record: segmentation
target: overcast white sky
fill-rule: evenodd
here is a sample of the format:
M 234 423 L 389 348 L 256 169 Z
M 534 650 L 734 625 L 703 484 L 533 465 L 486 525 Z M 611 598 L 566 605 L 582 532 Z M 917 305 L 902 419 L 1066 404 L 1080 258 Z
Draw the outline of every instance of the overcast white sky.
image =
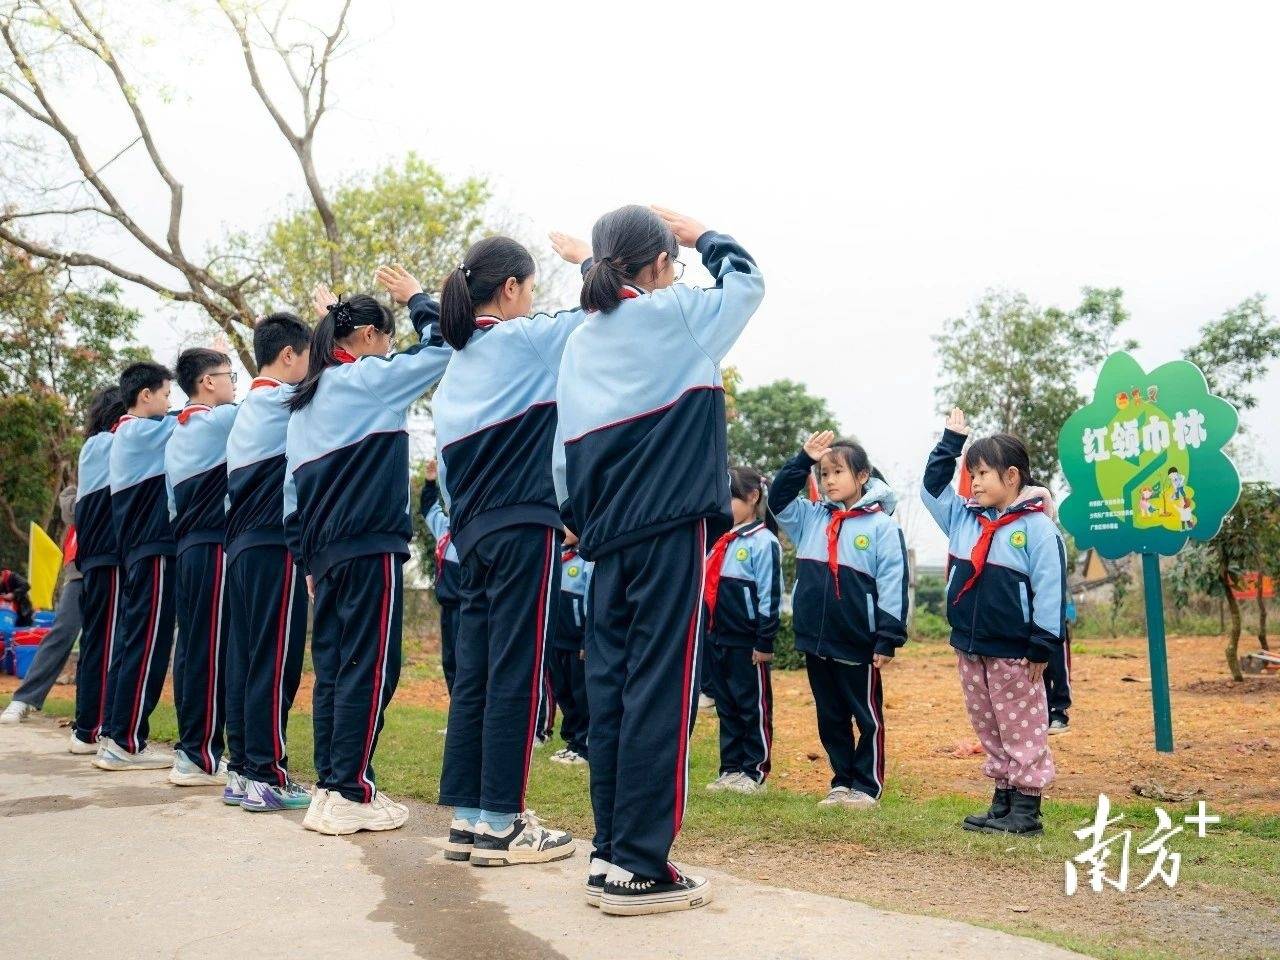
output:
M 765 304 L 730 357 L 749 385 L 791 376 L 823 395 L 897 485 L 915 481 L 938 427 L 931 336 L 991 286 L 1023 289 L 1037 303 L 1072 306 L 1082 285 L 1121 286 L 1148 367 L 1180 355 L 1201 323 L 1258 290 L 1280 309 L 1276 108 L 1280 63 L 1273 53 L 1280 11 L 1263 4 L 791 4 L 418 3 L 407 0 L 355 0 L 352 49 L 336 73 L 337 107 L 322 125 L 317 159 L 326 180 L 374 167 L 414 150 L 452 175 L 489 177 L 501 202 L 540 231 L 556 228 L 587 235 L 595 216 L 625 202 L 656 202 L 688 212 L 739 239 L 759 261 L 769 286 Z M 161 16 L 147 12 L 148 45 L 137 60 L 177 94 L 169 107 L 154 107 L 163 144 L 187 191 L 186 246 L 196 248 L 228 227 L 254 227 L 302 186 L 295 160 L 248 88 L 242 64 L 217 16 L 190 16 L 173 3 Z M 1280 370 L 1261 387 L 1262 406 L 1249 419 L 1263 472 L 1280 473 Z M 118 118 L 84 96 L 80 105 L 95 156 L 105 159 L 128 140 Z M 164 197 L 128 159 L 112 169 L 119 188 L 162 216 Z M 186 334 L 142 296 L 151 313 L 144 331 L 164 360 Z M 913 524 L 922 556 L 938 561 L 943 540 L 924 524 Z M 336 4 L 317 0 L 297 5 L 322 22 Z

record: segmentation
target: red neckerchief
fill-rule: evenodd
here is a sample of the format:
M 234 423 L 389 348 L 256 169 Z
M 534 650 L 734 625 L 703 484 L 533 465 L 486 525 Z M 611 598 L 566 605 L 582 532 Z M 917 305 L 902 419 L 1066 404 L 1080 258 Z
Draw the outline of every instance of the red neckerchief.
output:
M 177 420 L 180 425 L 185 425 L 195 413 L 208 412 L 212 409 L 209 405 L 198 403 L 190 403 L 181 411 L 177 414 Z
M 851 509 L 831 511 L 828 522 L 827 533 L 828 557 L 828 565 L 835 587 L 835 595 L 838 600 L 841 596 L 838 575 L 838 540 L 844 520 L 879 512 L 882 508 L 879 502 L 872 504 L 865 508 L 857 507 Z
M 261 376 L 255 378 L 250 385 L 250 390 L 272 387 L 283 386 L 282 382 L 270 377 Z
M 578 554 L 575 548 L 566 548 L 562 553 L 561 559 L 562 563 L 567 563 L 573 560 Z
M 445 562 L 445 554 L 451 539 L 451 531 L 446 531 L 436 542 L 436 574 L 438 578 L 443 570 L 443 566 Z
M 1007 512 L 993 521 L 980 513 L 974 515 L 983 529 L 969 557 L 974 568 L 974 572 L 961 588 L 953 602 L 955 606 L 966 591 L 975 585 L 983 571 L 995 533 L 999 529 L 1030 513 L 1044 512 L 1043 502 L 1032 502 L 1015 511 Z
M 489 315 L 480 315 L 475 318 L 476 326 L 480 329 L 488 329 L 502 322 L 501 318 L 496 317 Z
M 137 419 L 134 415 L 126 413 L 120 417 L 112 427 L 110 432 L 115 433 L 121 425 L 130 420 Z
M 627 299 L 633 299 L 639 297 L 642 293 L 637 289 L 630 286 L 624 286 L 619 291 L 619 298 L 624 300 Z
M 704 601 L 707 606 L 709 614 L 707 628 L 713 628 L 719 587 L 724 559 L 729 545 L 734 539 L 754 533 L 759 527 L 759 521 L 752 521 L 740 527 L 733 529 L 718 538 L 707 558 L 704 576 Z
M 335 347 L 332 355 L 334 359 L 343 364 L 355 363 L 357 358 L 341 347 Z

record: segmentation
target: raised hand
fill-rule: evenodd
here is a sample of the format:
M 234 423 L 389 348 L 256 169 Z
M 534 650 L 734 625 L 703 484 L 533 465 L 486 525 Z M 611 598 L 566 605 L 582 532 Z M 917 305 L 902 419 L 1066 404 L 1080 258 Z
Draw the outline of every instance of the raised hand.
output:
M 424 291 L 420 281 L 399 264 L 389 266 L 385 265 L 379 267 L 375 273 L 375 281 L 388 291 L 394 301 L 400 304 L 407 304 L 410 298 Z
M 549 236 L 553 249 L 561 258 L 572 264 L 581 264 L 592 255 L 589 243 L 581 239 L 560 231 L 550 231 Z
M 700 236 L 707 232 L 706 226 L 700 222 L 671 210 L 655 205 L 650 208 L 658 214 L 674 233 L 678 242 L 684 247 L 693 248 Z
M 804 452 L 814 461 L 818 461 L 829 452 L 831 445 L 835 439 L 835 432 L 828 430 L 813 433 L 803 445 Z
M 958 407 L 953 407 L 946 420 L 945 427 L 951 431 L 963 435 L 967 435 L 971 432 L 967 424 L 964 412 Z
M 438 479 L 438 464 L 437 459 L 433 458 L 426 461 L 424 475 L 426 480 L 434 482 Z
M 312 289 L 311 293 L 313 310 L 318 318 L 322 319 L 328 312 L 330 307 L 339 299 L 332 292 L 327 284 L 319 281 Z

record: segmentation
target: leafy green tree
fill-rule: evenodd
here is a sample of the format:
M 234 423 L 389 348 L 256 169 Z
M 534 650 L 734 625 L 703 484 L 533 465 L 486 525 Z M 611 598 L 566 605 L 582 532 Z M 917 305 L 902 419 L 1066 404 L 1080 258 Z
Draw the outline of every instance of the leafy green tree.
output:
M 964 316 L 949 321 L 944 331 L 934 337 L 941 364 L 941 381 L 935 392 L 940 413 L 959 405 L 965 411 L 976 434 L 1007 431 L 1018 436 L 1027 444 L 1033 472 L 1045 483 L 1057 477 L 1057 436 L 1067 417 L 1085 403 L 1076 383 L 1080 372 L 1098 365 L 1115 347 L 1116 332 L 1129 316 L 1122 303 L 1122 290 L 1085 287 L 1080 304 L 1070 310 L 1034 305 L 1022 292 L 989 290 Z
M 804 385 L 786 378 L 744 390 L 735 378 L 734 413 L 728 425 L 728 444 L 731 463 L 752 466 L 769 478 L 788 459 L 794 455 L 808 436 L 815 431 L 828 429 L 839 433 L 840 429 L 825 399 L 810 394 Z
M 1273 315 L 1268 313 L 1265 295 L 1256 294 L 1224 312 L 1221 317 L 1202 325 L 1197 341 L 1185 352 L 1185 358 L 1196 364 L 1204 373 L 1211 391 L 1243 411 L 1255 408 L 1258 402 L 1252 385 L 1264 376 L 1271 361 L 1280 356 L 1280 326 Z

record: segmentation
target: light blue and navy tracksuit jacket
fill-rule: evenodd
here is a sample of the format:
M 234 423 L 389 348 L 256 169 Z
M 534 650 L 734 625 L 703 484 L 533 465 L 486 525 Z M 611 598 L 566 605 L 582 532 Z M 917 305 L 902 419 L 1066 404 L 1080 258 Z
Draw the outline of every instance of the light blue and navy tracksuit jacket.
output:
M 77 544 L 75 563 L 83 574 L 102 566 L 119 566 L 121 561 L 115 530 L 111 501 L 109 462 L 114 432 L 103 431 L 87 439 L 81 449 L 79 458 L 75 520 Z
M 947 429 L 926 463 L 922 492 L 925 506 L 949 538 L 946 601 L 952 646 L 963 652 L 980 656 L 1048 662 L 1065 637 L 1066 583 L 1065 548 L 1053 518 L 1055 509 L 1046 492 L 1035 487 L 1001 514 L 960 497 L 951 487 L 956 461 L 963 451 L 966 436 Z M 994 528 L 984 557 L 980 548 L 984 528 Z
M 293 392 L 293 386 L 261 375 L 253 380 L 228 437 L 226 452 L 227 493 L 226 514 L 226 547 L 229 566 L 245 549 L 260 546 L 285 547 L 283 507 L 287 431 L 290 415 L 286 402 Z
M 848 663 L 869 664 L 874 653 L 891 656 L 905 643 L 908 587 L 906 548 L 902 530 L 892 518 L 897 499 L 884 480 L 870 479 L 860 500 L 851 509 L 862 513 L 840 520 L 841 508 L 829 502 L 813 502 L 800 495 L 815 462 L 802 451 L 780 470 L 770 490 L 770 504 L 779 523 L 796 546 L 796 578 L 792 599 L 796 650 Z M 833 522 L 839 522 L 838 536 L 833 544 L 830 537 Z
M 227 442 L 238 412 L 236 404 L 213 406 L 191 402 L 177 416 L 177 424 L 165 447 L 165 464 L 169 513 L 178 555 L 193 546 L 225 543 L 227 492 Z
M 460 600 L 459 588 L 460 564 L 458 553 L 452 541 L 449 518 L 442 508 L 439 498 L 439 487 L 436 482 L 428 480 L 424 484 L 420 502 L 424 506 L 423 517 L 435 543 L 435 591 L 437 602 L 443 606 L 450 605 L 456 607 Z
M 86 742 L 94 742 L 104 731 L 108 707 L 108 679 L 123 583 L 111 504 L 109 460 L 114 434 L 106 430 L 87 439 L 80 450 L 75 515 L 77 546 L 75 563 L 83 574 L 82 615 L 79 667 L 76 674 L 76 735 Z
M 561 553 L 561 570 L 558 612 L 558 628 L 555 643 L 557 650 L 572 651 L 575 655 L 584 647 L 588 608 L 588 595 L 594 563 L 586 560 L 573 547 L 566 547 Z
M 109 468 L 112 510 L 122 566 L 127 569 L 139 560 L 154 556 L 174 556 L 176 543 L 169 513 L 165 456 L 167 442 L 178 422 L 175 413 L 163 417 L 141 418 L 127 414 L 117 422 L 110 450 Z
M 707 631 L 711 642 L 725 646 L 749 648 L 772 654 L 780 620 L 781 584 L 781 547 L 776 537 L 761 520 L 753 520 L 725 534 L 725 547 L 718 572 L 708 568 L 704 596 L 707 606 Z M 714 548 L 707 561 L 710 565 L 717 555 Z

